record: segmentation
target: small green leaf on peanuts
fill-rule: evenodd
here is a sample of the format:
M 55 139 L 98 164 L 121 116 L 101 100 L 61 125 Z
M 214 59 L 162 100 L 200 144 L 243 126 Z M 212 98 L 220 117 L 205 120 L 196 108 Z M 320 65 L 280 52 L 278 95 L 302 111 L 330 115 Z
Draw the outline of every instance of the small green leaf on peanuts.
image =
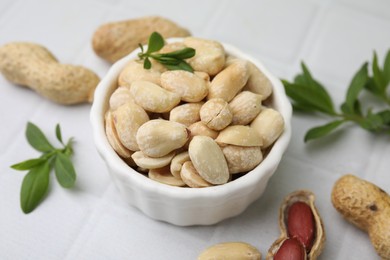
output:
M 165 43 L 163 38 L 159 33 L 155 32 L 154 32 L 150 35 L 148 43 L 148 48 L 146 53 L 148 54 L 159 51 L 164 45 Z
M 151 69 L 151 63 L 148 57 L 146 57 L 144 61 L 144 67 L 143 65 L 144 69 Z
M 160 56 L 167 57 L 172 57 L 178 59 L 187 59 L 192 57 L 195 56 L 196 52 L 195 49 L 186 47 L 180 50 L 167 53 L 160 54 L 162 55 Z

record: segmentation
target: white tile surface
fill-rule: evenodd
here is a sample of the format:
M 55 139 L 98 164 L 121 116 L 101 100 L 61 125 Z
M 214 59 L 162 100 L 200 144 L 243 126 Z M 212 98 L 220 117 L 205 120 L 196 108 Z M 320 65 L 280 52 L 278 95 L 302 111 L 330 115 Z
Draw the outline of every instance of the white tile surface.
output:
M 129 206 L 122 200 L 93 144 L 89 119 L 89 105 L 64 107 L 43 99 L 28 89 L 11 84 L 0 76 L 0 210 L 0 259 L 194 259 L 205 248 L 215 243 L 230 241 L 243 241 L 254 244 L 265 256 L 269 247 L 279 235 L 278 210 L 283 197 L 296 189 L 311 189 L 317 196 L 317 206 L 325 224 L 327 239 L 325 250 L 319 259 L 379 259 L 372 247 L 366 234 L 344 221 L 331 205 L 330 196 L 333 184 L 337 178 L 346 173 L 353 173 L 374 182 L 390 192 L 389 167 L 390 137 L 385 135 L 378 137 L 351 126 L 317 142 L 303 144 L 303 136 L 310 127 L 326 123 L 328 118 L 295 114 L 293 118 L 293 136 L 290 146 L 275 175 L 271 178 L 264 195 L 239 216 L 211 226 L 201 227 L 178 227 L 149 219 L 137 210 Z M 390 47 L 390 6 L 387 0 L 298 0 L 224 1 L 220 0 L 189 2 L 176 0 L 160 1 L 89 0 L 85 1 L 3 0 L 0 4 L 0 45 L 10 41 L 27 40 L 44 44 L 63 62 L 86 65 L 103 77 L 110 65 L 96 56 L 91 47 L 90 40 L 95 29 L 105 22 L 151 15 L 166 16 L 192 31 L 195 36 L 212 38 L 235 45 L 260 60 L 276 75 L 289 79 L 299 71 L 299 63 L 303 59 L 312 71 L 330 90 L 337 106 L 343 101 L 345 90 L 352 75 L 364 60 L 371 59 L 372 50 L 377 49 L 380 59 Z M 76 137 L 74 162 L 78 174 L 76 188 L 69 190 L 61 189 L 52 174 L 49 195 L 32 214 L 24 215 L 19 208 L 19 191 L 24 174 L 10 169 L 9 165 L 37 155 L 26 143 L 24 132 L 27 121 L 32 121 L 42 128 L 54 143 L 54 127 L 57 122 L 61 123 L 64 138 Z

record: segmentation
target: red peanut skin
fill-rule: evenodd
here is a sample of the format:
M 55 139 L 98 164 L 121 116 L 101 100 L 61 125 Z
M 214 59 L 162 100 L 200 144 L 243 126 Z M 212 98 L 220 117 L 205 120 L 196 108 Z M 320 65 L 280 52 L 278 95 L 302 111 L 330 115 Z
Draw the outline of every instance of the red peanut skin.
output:
M 304 260 L 305 258 L 305 254 L 306 254 L 302 245 L 297 239 L 293 238 L 290 238 L 286 239 L 278 250 L 273 259 L 276 260 Z
M 315 228 L 314 219 L 313 214 L 310 207 L 306 203 L 302 202 L 297 202 L 290 206 L 288 211 L 287 226 L 288 232 L 288 236 L 296 239 L 305 247 L 307 252 L 309 252 L 313 245 Z

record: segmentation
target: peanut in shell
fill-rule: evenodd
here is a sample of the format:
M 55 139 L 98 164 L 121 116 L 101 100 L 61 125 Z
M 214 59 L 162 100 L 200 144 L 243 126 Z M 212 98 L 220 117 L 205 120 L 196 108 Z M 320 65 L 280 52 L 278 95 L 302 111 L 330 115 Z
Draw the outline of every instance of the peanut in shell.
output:
M 335 207 L 338 212 L 342 214 L 344 218 L 359 228 L 367 232 L 373 245 L 379 256 L 383 259 L 390 259 L 390 196 L 383 190 L 374 184 L 359 178 L 353 175 L 349 174 L 343 176 L 337 180 L 333 188 L 331 197 L 333 206 Z

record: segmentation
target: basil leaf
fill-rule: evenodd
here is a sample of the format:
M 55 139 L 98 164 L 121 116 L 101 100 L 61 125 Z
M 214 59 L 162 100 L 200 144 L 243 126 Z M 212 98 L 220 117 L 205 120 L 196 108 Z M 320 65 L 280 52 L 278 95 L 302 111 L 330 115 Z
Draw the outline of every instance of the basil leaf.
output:
M 330 123 L 326 124 L 322 126 L 316 127 L 309 130 L 306 134 L 304 138 L 305 143 L 306 142 L 310 140 L 316 139 L 327 135 L 330 133 L 343 123 L 346 122 L 343 120 L 337 120 Z
M 58 153 L 56 156 L 54 167 L 56 176 L 58 181 L 62 187 L 67 188 L 69 188 L 73 186 L 75 182 L 76 178 L 76 174 L 70 158 L 62 153 Z
M 390 82 L 390 49 L 387 53 L 384 64 L 383 73 L 384 77 L 386 81 L 386 85 L 388 85 Z
M 49 142 L 41 130 L 34 124 L 30 122 L 28 122 L 26 130 L 26 137 L 30 145 L 37 150 L 43 152 L 48 152 L 52 150 L 54 150 L 54 148 Z
M 56 136 L 59 141 L 63 144 L 62 136 L 60 126 L 61 125 L 57 124 L 55 130 Z
M 148 49 L 146 53 L 150 54 L 151 53 L 159 51 L 164 45 L 165 44 L 164 41 L 163 37 L 158 32 L 154 32 L 150 35 L 148 45 Z
M 381 92 L 379 92 L 383 95 L 386 85 L 384 77 L 380 68 L 379 67 L 376 52 L 374 52 L 373 60 L 372 65 L 373 77 L 374 81 L 378 88 Z
M 196 52 L 195 49 L 186 47 L 180 50 L 168 53 L 165 53 L 161 54 L 162 56 L 167 57 L 172 57 L 178 59 L 187 59 L 192 57 L 195 56 Z
M 42 164 L 35 167 L 29 171 L 24 178 L 21 189 L 20 198 L 21 207 L 24 213 L 28 214 L 35 209 L 43 198 L 48 188 L 50 167 L 48 161 Z
M 365 118 L 364 118 L 358 122 L 361 127 L 370 131 L 379 131 L 382 127 L 384 122 L 381 116 L 377 114 L 374 114 L 370 111 L 369 111 Z
M 47 160 L 44 158 L 37 158 L 35 159 L 30 159 L 16 164 L 9 166 L 12 168 L 16 170 L 18 170 L 22 171 L 31 169 L 41 164 Z
M 364 63 L 362 67 L 359 70 L 354 76 L 349 86 L 347 91 L 345 104 L 346 108 L 344 108 L 343 112 L 349 112 L 349 114 L 356 114 L 356 112 L 360 112 L 361 111 L 356 111 L 356 104 L 358 96 L 361 91 L 367 83 L 368 79 L 368 63 Z
M 146 57 L 144 61 L 144 67 L 143 65 L 144 69 L 150 69 L 151 67 L 151 63 L 148 57 Z

